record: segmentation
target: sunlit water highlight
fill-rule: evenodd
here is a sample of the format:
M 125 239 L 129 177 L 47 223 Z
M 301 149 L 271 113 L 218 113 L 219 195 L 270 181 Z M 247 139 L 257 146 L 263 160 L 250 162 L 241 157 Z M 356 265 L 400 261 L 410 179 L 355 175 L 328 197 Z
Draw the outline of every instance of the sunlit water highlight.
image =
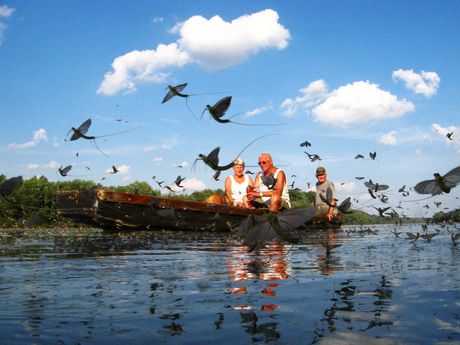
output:
M 355 228 L 312 233 L 304 245 L 272 245 L 262 251 L 250 253 L 228 234 L 181 233 L 175 232 L 143 232 L 111 234 L 93 230 L 0 230 L 0 331 L 2 344 L 201 344 L 205 343 L 226 344 L 268 343 L 275 344 L 427 344 L 460 343 L 460 246 L 453 246 L 450 234 L 460 232 L 460 227 L 433 225 L 427 231 L 442 230 L 430 242 L 421 238 L 412 244 L 404 232 L 423 233 L 421 225 L 397 227 L 402 233 L 397 238 L 392 232 L 395 226 L 374 226 L 371 230 Z M 327 252 L 321 242 L 340 246 Z

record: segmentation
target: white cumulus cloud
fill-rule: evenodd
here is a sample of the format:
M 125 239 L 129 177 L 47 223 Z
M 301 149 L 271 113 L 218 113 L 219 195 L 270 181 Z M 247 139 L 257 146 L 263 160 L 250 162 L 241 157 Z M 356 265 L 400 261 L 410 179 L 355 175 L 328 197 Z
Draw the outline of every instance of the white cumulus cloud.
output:
M 349 182 L 341 184 L 342 183 L 335 183 L 336 190 L 338 191 L 351 192 L 356 190 L 356 184 L 353 180 L 353 182 Z
M 163 83 L 170 74 L 163 71 L 172 67 L 181 67 L 189 62 L 190 58 L 187 53 L 179 49 L 176 43 L 167 45 L 159 44 L 155 50 L 132 51 L 115 59 L 112 64 L 112 71 L 106 73 L 97 93 L 108 95 L 113 95 L 121 91 L 128 92 L 132 92 L 136 90 L 138 85 L 148 83 Z
M 328 88 L 326 82 L 323 80 L 317 80 L 312 82 L 306 87 L 299 90 L 302 95 L 297 97 L 294 99 L 288 98 L 282 102 L 281 107 L 283 110 L 283 116 L 291 117 L 298 113 L 299 110 L 306 110 L 307 112 L 313 107 L 323 101 L 328 94 Z
M 56 170 L 62 165 L 57 162 L 53 160 L 51 160 L 51 161 L 41 166 L 43 167 L 41 168 L 53 170 Z
M 333 91 L 328 95 L 325 101 L 314 108 L 312 113 L 316 120 L 324 124 L 343 127 L 353 124 L 357 124 L 367 122 L 374 122 L 390 118 L 400 117 L 409 112 L 413 111 L 416 107 L 411 102 L 404 100 L 398 100 L 397 97 L 386 91 L 380 89 L 378 85 L 365 81 L 357 81 L 350 84 L 344 85 Z
M 244 117 L 253 117 L 267 112 L 274 108 L 273 107 L 271 104 L 269 104 L 264 106 L 256 108 L 252 110 L 246 111 L 244 115 L 246 116 Z
M 40 168 L 40 165 L 33 163 L 32 163 L 28 165 L 26 169 L 29 170 L 36 170 Z
M 13 142 L 13 143 L 8 144 L 8 149 L 16 150 L 17 149 L 24 149 L 34 147 L 36 146 L 42 141 L 48 142 L 48 139 L 47 134 L 45 129 L 42 128 L 34 132 L 34 135 L 32 140 L 27 142 L 21 143 L 18 144 Z
M 14 8 L 11 8 L 6 5 L 1 5 L 0 8 L 0 18 L 6 18 L 10 17 L 15 10 Z M 0 22 L 0 46 L 3 42 L 4 37 L 5 33 L 5 29 L 6 30 L 8 26 L 2 22 Z
M 196 191 L 200 191 L 205 189 L 206 187 L 205 183 L 202 181 L 194 177 L 192 177 L 192 178 L 184 180 L 182 184 L 185 189 Z
M 148 152 L 156 150 L 158 148 L 155 146 L 147 146 L 149 147 L 145 147 L 143 150 L 144 152 Z
M 15 10 L 14 8 L 11 8 L 6 5 L 1 5 L 0 8 L 0 17 L 10 17 L 11 15 Z
M 163 22 L 164 18 L 162 17 L 153 17 L 152 20 L 152 22 L 156 23 Z
M 191 55 L 195 62 L 207 69 L 213 70 L 225 68 L 239 63 L 245 60 L 251 55 L 258 53 L 262 49 L 272 48 L 283 49 L 287 47 L 290 36 L 290 32 L 278 23 L 279 17 L 277 11 L 267 9 L 262 11 L 248 15 L 244 15 L 229 22 L 224 21 L 221 17 L 217 16 L 207 19 L 201 16 L 194 16 L 174 27 L 172 32 L 179 32 L 181 37 L 178 41 L 180 47 Z
M 391 131 L 391 132 L 384 134 L 380 137 L 379 142 L 386 145 L 392 145 L 390 146 L 396 145 L 398 144 L 398 140 L 396 136 L 397 132 L 395 131 Z
M 412 69 L 408 70 L 404 70 L 400 69 L 393 72 L 392 76 L 394 80 L 400 80 L 405 83 L 405 87 L 411 90 L 417 94 L 422 94 L 426 97 L 429 98 L 435 95 L 439 87 L 440 82 L 440 78 L 436 72 L 427 72 L 423 71 L 419 74 L 415 72 Z
M 114 59 L 111 72 L 106 73 L 97 93 L 107 95 L 113 95 L 120 92 L 132 92 L 136 90 L 138 85 L 149 83 L 160 83 L 165 81 L 169 75 L 171 69 L 182 67 L 190 63 L 196 63 L 207 70 L 219 70 L 240 63 L 261 50 L 270 48 L 283 49 L 287 47 L 290 36 L 290 32 L 278 22 L 279 16 L 277 12 L 269 9 L 248 15 L 245 15 L 228 22 L 217 16 L 207 19 L 201 16 L 194 16 L 177 25 L 170 31 L 180 36 L 176 42 L 168 44 L 159 44 L 155 50 L 132 51 Z

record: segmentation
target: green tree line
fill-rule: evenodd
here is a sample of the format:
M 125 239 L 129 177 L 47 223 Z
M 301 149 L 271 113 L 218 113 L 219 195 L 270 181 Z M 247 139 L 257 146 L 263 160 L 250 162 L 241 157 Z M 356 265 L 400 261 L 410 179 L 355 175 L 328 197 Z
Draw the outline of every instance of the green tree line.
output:
M 457 209 L 447 212 L 440 211 L 433 215 L 433 222 L 460 222 L 460 209 Z
M 56 194 L 62 191 L 81 190 L 104 188 L 116 191 L 155 196 L 161 195 L 159 190 L 154 190 L 147 182 L 137 181 L 131 183 L 125 186 L 111 186 L 105 187 L 100 184 L 92 181 L 76 179 L 67 181 L 50 181 L 45 177 L 34 177 L 24 180 L 23 184 L 10 195 L 7 200 L 0 198 L 0 227 L 9 227 L 31 225 L 35 222 L 42 225 L 51 224 L 62 220 L 57 217 L 57 205 Z M 352 213 L 344 215 L 344 224 L 364 224 L 387 223 L 394 223 L 395 220 L 372 215 L 360 210 L 352 210 Z M 311 191 L 305 192 L 298 189 L 290 190 L 290 195 L 292 207 L 313 206 L 315 198 L 315 193 Z M 190 194 L 183 194 L 175 195 L 171 193 L 168 197 L 179 199 L 183 199 L 197 201 L 202 201 L 211 194 L 224 194 L 223 190 L 219 189 L 206 189 L 201 191 L 196 191 Z M 0 175 L 0 184 L 8 178 L 4 175 Z M 454 215 L 460 220 L 460 210 Z M 445 215 L 438 215 L 437 218 L 446 217 Z

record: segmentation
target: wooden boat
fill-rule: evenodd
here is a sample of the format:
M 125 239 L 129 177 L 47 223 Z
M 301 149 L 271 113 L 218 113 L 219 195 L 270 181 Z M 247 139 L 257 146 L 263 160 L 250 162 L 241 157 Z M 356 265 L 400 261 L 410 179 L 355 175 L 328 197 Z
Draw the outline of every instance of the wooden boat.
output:
M 249 209 L 217 204 L 184 200 L 111 191 L 104 189 L 97 190 L 77 191 L 67 191 L 58 193 L 57 199 L 59 214 L 64 217 L 93 226 L 109 230 L 156 230 L 160 229 L 175 230 L 227 231 L 236 226 L 249 215 L 263 215 L 268 209 Z M 342 216 L 338 214 L 330 223 L 326 221 L 325 213 L 318 209 L 316 216 L 304 226 L 311 228 L 340 228 Z

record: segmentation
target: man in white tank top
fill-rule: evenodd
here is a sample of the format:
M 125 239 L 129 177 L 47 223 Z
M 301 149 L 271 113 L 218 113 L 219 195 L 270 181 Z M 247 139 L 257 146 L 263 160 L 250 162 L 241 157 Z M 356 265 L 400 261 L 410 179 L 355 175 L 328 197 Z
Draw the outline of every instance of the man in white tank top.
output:
M 233 169 L 234 173 L 232 176 L 228 176 L 225 181 L 225 193 L 227 200 L 228 204 L 239 207 L 249 207 L 247 192 L 248 186 L 253 186 L 253 182 L 250 176 L 244 175 L 245 163 L 241 158 L 235 159 Z
M 259 203 L 261 202 L 270 208 L 268 210 L 275 212 L 283 208 L 291 208 L 290 201 L 286 178 L 284 171 L 274 166 L 271 155 L 267 153 L 260 154 L 258 163 L 262 171 L 257 174 L 254 183 L 254 188 L 249 191 L 248 196 L 249 200 Z

